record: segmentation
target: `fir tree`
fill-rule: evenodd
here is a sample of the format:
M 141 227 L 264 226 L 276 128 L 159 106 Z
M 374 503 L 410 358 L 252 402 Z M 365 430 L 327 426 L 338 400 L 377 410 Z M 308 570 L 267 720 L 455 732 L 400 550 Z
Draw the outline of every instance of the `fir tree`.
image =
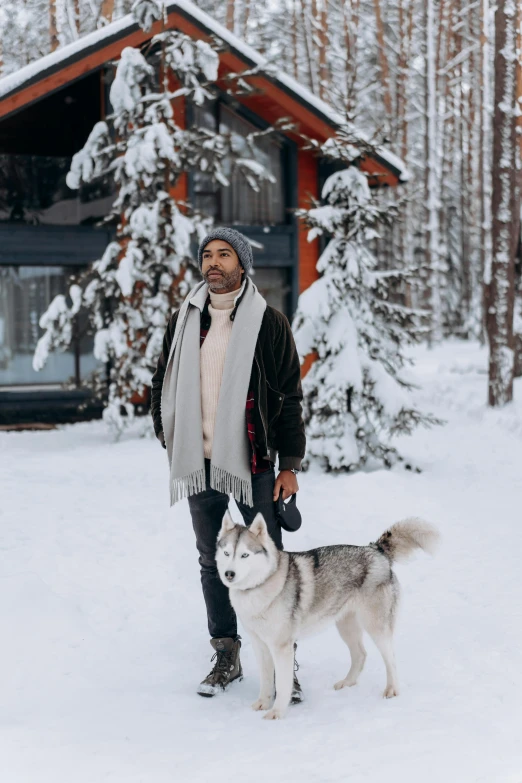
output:
M 106 399 L 108 366 L 109 388 L 104 417 L 117 433 L 133 418 L 134 402 L 150 384 L 168 318 L 182 300 L 199 275 L 191 254 L 191 240 L 198 242 L 208 231 L 212 221 L 172 195 L 181 174 L 198 169 L 222 185 L 229 185 L 225 170 L 240 170 L 254 189 L 262 179 L 275 180 L 256 160 L 256 131 L 240 139 L 230 133 L 219 134 L 202 127 L 181 128 L 176 122 L 171 101 L 181 96 L 200 105 L 210 95 L 211 85 L 218 77 L 218 45 L 194 40 L 178 31 L 164 31 L 151 40 L 149 61 L 137 48 L 125 48 L 122 53 L 111 90 L 112 117 L 95 125 L 83 149 L 74 156 L 67 181 L 71 189 L 110 175 L 119 190 L 109 218 L 118 222 L 117 237 L 95 263 L 73 281 L 68 298 L 62 295 L 55 298 L 39 323 L 45 331 L 36 348 L 33 365 L 37 371 L 44 365 L 50 351 L 68 348 L 74 333 L 75 320 L 82 308 L 87 312 L 94 339 L 94 354 L 101 364 L 86 383 L 98 397 Z M 152 23 L 151 4 L 141 0 L 136 4 L 142 23 Z
M 394 435 L 411 432 L 417 424 L 434 424 L 435 419 L 416 410 L 410 397 L 411 386 L 403 373 L 408 361 L 404 353 L 405 346 L 416 341 L 422 333 L 421 321 L 422 313 L 395 302 L 392 295 L 409 276 L 409 271 L 398 269 L 379 271 L 371 246 L 380 224 L 389 224 L 396 214 L 394 208 L 386 211 L 373 200 L 366 176 L 352 165 L 327 178 L 321 194 L 325 203 L 297 213 L 310 229 L 308 236 L 309 242 L 320 234 L 330 239 L 319 259 L 317 269 L 322 276 L 300 295 L 293 326 L 297 347 L 301 358 L 315 353 L 317 357 L 303 380 L 305 424 L 307 428 L 307 462 L 316 461 L 326 470 L 355 470 L 374 458 L 389 467 L 400 457 L 391 441 Z M 334 149 L 338 157 L 344 142 L 332 139 L 321 151 L 329 157 Z

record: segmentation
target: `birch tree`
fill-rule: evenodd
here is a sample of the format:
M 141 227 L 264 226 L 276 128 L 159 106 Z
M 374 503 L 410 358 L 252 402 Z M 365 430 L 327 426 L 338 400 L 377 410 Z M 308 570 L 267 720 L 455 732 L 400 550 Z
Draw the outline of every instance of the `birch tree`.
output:
M 425 52 L 425 104 L 426 118 L 425 127 L 426 138 L 425 142 L 426 164 L 425 176 L 426 188 L 425 194 L 426 202 L 426 237 L 427 265 L 429 270 L 428 301 L 431 317 L 430 341 L 439 341 L 442 337 L 442 328 L 441 323 L 442 313 L 440 295 L 440 247 L 439 224 L 438 151 L 437 102 L 435 63 L 436 54 L 434 16 L 434 0 L 426 0 L 425 9 L 425 33 L 426 37 Z
M 510 401 L 513 395 L 514 353 L 513 319 L 514 303 L 514 269 L 516 246 L 518 237 L 514 227 L 518 227 L 519 221 L 516 121 L 517 33 L 518 17 L 516 0 L 499 0 L 495 15 L 495 110 L 493 134 L 492 248 L 491 278 L 489 285 L 487 326 L 490 352 L 489 369 L 489 390 L 488 401 L 491 406 L 500 406 Z

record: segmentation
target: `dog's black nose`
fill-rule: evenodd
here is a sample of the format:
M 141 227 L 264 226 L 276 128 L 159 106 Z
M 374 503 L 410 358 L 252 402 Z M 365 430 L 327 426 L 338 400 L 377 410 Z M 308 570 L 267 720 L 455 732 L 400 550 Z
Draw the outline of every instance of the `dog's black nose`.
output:
M 235 572 L 229 570 L 225 572 L 225 576 L 228 580 L 232 580 L 234 578 L 235 574 Z

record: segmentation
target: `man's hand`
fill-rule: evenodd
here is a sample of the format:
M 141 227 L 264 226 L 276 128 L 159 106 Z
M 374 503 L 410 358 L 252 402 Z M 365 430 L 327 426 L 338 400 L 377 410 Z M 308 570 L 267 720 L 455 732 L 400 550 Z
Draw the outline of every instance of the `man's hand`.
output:
M 283 500 L 285 500 L 289 497 L 297 492 L 299 488 L 296 475 L 290 470 L 282 470 L 277 477 L 275 483 L 273 501 L 278 501 L 281 487 L 283 488 Z
M 162 446 L 162 447 L 166 449 L 166 447 L 164 433 L 165 432 L 161 431 L 157 434 L 157 437 L 160 442 Z

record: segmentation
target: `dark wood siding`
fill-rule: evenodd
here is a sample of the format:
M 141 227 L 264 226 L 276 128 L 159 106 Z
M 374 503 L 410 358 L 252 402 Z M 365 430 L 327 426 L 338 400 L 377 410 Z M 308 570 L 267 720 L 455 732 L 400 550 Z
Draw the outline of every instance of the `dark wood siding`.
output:
M 82 266 L 101 257 L 111 237 L 111 233 L 107 229 L 79 226 L 18 225 L 11 223 L 0 224 L 0 265 L 47 265 Z

